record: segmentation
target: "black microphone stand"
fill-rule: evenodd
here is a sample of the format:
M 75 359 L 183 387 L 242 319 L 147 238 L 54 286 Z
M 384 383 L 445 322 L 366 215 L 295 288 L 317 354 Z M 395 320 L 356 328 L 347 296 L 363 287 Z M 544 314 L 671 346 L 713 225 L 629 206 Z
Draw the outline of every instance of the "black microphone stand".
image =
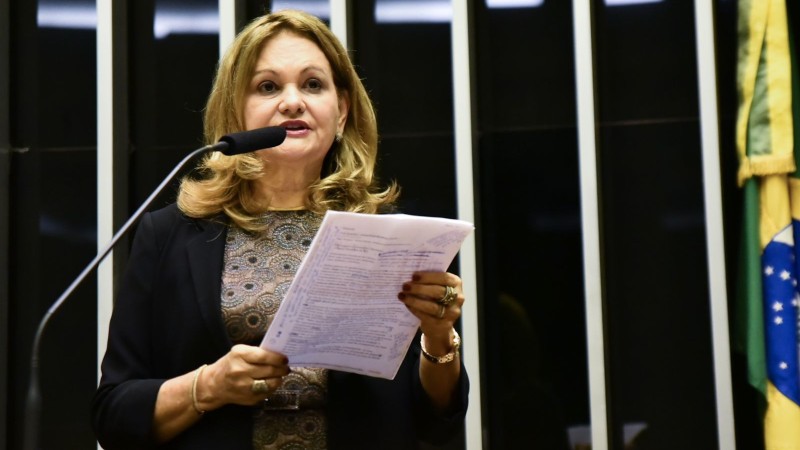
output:
M 226 150 L 229 146 L 229 142 L 220 142 L 205 146 L 194 151 L 187 156 L 174 168 L 113 237 L 103 250 L 99 252 L 90 263 L 51 306 L 41 320 L 34 337 L 30 365 L 30 381 L 26 405 L 24 439 L 24 450 L 39 450 L 38 435 L 39 431 L 41 408 L 41 395 L 39 387 L 39 350 L 44 329 L 52 316 L 72 293 L 85 279 L 105 258 L 117 243 L 129 230 L 157 197 L 173 179 L 178 172 L 190 161 L 197 156 L 206 152 Z

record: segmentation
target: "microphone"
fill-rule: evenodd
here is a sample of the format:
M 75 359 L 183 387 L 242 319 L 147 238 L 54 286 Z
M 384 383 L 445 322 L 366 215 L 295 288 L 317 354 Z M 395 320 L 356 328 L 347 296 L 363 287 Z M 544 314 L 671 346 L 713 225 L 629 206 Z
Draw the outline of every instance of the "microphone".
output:
M 39 450 L 38 443 L 41 407 L 41 396 L 39 388 L 39 351 L 42 335 L 50 319 L 66 300 L 85 279 L 105 258 L 122 237 L 127 233 L 135 222 L 140 218 L 155 199 L 168 185 L 184 166 L 198 155 L 211 151 L 218 151 L 230 156 L 279 146 L 286 139 L 286 130 L 281 127 L 266 127 L 223 135 L 217 143 L 196 149 L 187 156 L 173 169 L 112 238 L 109 242 L 51 306 L 41 320 L 34 336 L 30 365 L 29 389 L 26 404 L 24 438 L 23 449 L 28 450 Z
M 218 150 L 224 154 L 230 156 L 278 146 L 286 139 L 286 131 L 284 127 L 275 126 L 228 134 L 221 137 L 220 142 L 215 145 L 219 146 Z M 228 146 L 221 146 L 224 142 Z

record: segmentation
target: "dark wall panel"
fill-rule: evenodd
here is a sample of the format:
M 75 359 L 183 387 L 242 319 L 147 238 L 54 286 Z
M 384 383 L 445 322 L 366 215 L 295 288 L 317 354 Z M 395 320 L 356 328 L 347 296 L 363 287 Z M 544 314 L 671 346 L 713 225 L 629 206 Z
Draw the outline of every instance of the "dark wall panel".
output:
M 612 449 L 621 450 L 625 424 L 646 423 L 636 449 L 716 449 L 717 443 L 708 300 L 692 2 L 668 1 L 610 8 L 598 0 L 595 5 L 601 201 L 603 223 Z M 495 9 L 473 0 L 477 136 L 476 158 L 480 297 L 484 406 L 487 448 L 566 448 L 569 429 L 589 424 L 571 5 L 570 1 L 546 1 L 538 8 Z M 20 449 L 31 346 L 36 325 L 49 306 L 96 253 L 96 103 L 95 30 L 39 28 L 36 20 L 41 1 L 0 0 L 0 449 Z M 381 139 L 378 176 L 384 181 L 395 180 L 404 188 L 400 208 L 405 213 L 456 217 L 450 38 L 450 23 L 377 23 L 374 0 L 352 2 L 354 60 L 377 107 Z M 126 2 L 130 113 L 124 212 L 135 209 L 179 159 L 202 144 L 201 116 L 217 59 L 216 34 L 176 34 L 157 39 L 152 28 L 158 9 L 168 6 L 189 16 L 199 9 L 217 9 L 217 0 L 139 0 Z M 43 408 L 41 432 L 43 449 L 95 449 L 89 418 L 89 403 L 95 387 L 96 282 L 92 277 L 71 297 L 46 330 L 41 351 Z M 732 134 L 735 119 L 736 1 L 716 0 L 717 50 L 728 275 L 735 280 L 740 197 L 735 184 L 736 161 Z M 739 447 L 762 448 L 755 396 L 740 375 L 744 369 L 734 355 L 736 430 Z M 239 0 L 251 18 L 270 2 Z M 173 186 L 152 207 L 161 206 L 175 198 Z M 63 5 L 86 4 L 83 0 L 52 0 Z M 796 25 L 799 8 L 789 9 Z
M 10 448 L 19 448 L 23 426 L 25 398 L 29 380 L 28 373 L 33 331 L 46 310 L 66 288 L 95 254 L 96 166 L 94 149 L 57 150 L 33 148 L 24 154 L 14 155 L 11 184 L 14 204 L 12 219 L 11 276 L 12 358 L 11 386 L 16 386 L 11 396 Z M 39 426 L 41 449 L 74 448 L 88 448 L 95 443 L 89 420 L 89 402 L 96 386 L 96 285 L 93 279 L 88 279 L 52 318 L 44 333 L 40 349 L 41 422 Z
M 192 21 L 199 14 L 217 13 L 217 2 L 213 0 L 193 1 L 179 0 L 146 0 L 131 2 L 130 45 L 131 52 L 130 69 L 131 144 L 130 167 L 130 214 L 138 207 L 179 161 L 193 150 L 203 145 L 202 116 L 219 55 L 219 37 L 214 33 L 171 34 L 156 37 L 152 31 L 157 14 L 181 15 L 183 20 Z M 162 207 L 176 198 L 177 181 L 153 204 L 152 208 Z
M 485 408 L 483 416 L 490 448 L 524 449 L 531 448 L 566 449 L 570 447 L 570 429 L 590 426 L 582 265 L 581 230 L 571 2 L 545 2 L 536 7 L 502 9 L 489 7 L 479 0 L 474 5 L 477 71 L 475 96 L 478 118 L 478 197 L 480 214 L 479 269 L 483 291 L 480 307 Z
M 10 135 L 9 118 L 10 106 L 9 102 L 10 86 L 9 64 L 3 63 L 10 60 L 10 9 L 9 0 L 0 0 L 0 436 L 7 436 L 8 398 L 7 392 L 9 367 L 8 363 L 9 343 L 8 323 L 9 319 L 9 291 L 8 287 L 9 279 L 8 273 L 9 267 L 9 213 L 10 187 L 9 183 L 10 169 Z M 5 443 L 0 440 L 0 448 L 5 449 Z
M 5 445 L 12 449 L 20 448 L 34 332 L 45 312 L 94 255 L 96 246 L 96 122 L 95 31 L 85 29 L 60 29 L 39 27 L 37 20 L 38 2 L 14 2 L 9 9 L 11 39 L 9 52 L 10 84 L 9 140 L 15 150 L 10 156 L 8 181 L 10 188 L 7 201 L 10 236 L 8 247 L 8 297 L 9 376 L 7 433 L 2 434 Z M 42 402 L 39 430 L 41 449 L 90 448 L 96 444 L 89 425 L 88 406 L 96 381 L 96 306 L 95 283 L 89 279 L 53 317 L 44 334 L 39 354 Z
M 455 218 L 456 213 L 455 169 L 452 104 L 453 106 L 449 23 L 380 23 L 375 16 L 375 1 L 353 2 L 354 52 L 352 53 L 356 67 L 376 107 L 380 139 L 378 175 L 383 181 L 397 180 L 403 190 L 398 207 L 405 213 Z
M 627 443 L 625 428 L 635 424 L 644 428 L 634 440 L 637 449 L 709 449 L 718 447 L 705 227 L 694 13 L 693 2 L 664 1 L 620 6 L 595 5 L 597 71 L 599 180 L 605 292 L 608 393 L 612 447 L 619 450 Z

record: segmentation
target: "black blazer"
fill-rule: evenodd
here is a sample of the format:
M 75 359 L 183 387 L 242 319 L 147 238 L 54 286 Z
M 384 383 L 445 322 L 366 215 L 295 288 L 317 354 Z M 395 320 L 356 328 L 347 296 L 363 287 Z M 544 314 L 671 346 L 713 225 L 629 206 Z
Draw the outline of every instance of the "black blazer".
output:
M 143 217 L 137 231 L 126 271 L 111 319 L 107 350 L 102 363 L 102 377 L 92 404 L 93 425 L 99 442 L 106 450 L 155 448 L 176 449 L 252 449 L 252 407 L 231 405 L 206 413 L 199 422 L 165 445 L 158 447 L 152 442 L 152 420 L 158 390 L 164 381 L 196 369 L 201 365 L 214 362 L 233 347 L 222 322 L 220 299 L 227 222 L 223 217 L 216 220 L 195 220 L 182 215 L 174 204 Z M 464 366 L 453 410 L 441 416 L 435 412 L 421 386 L 419 378 L 419 346 L 416 338 L 395 379 L 386 380 L 330 370 L 327 413 L 328 423 L 328 444 L 330 449 L 414 449 L 420 440 L 442 444 L 460 431 L 466 411 L 469 382 Z

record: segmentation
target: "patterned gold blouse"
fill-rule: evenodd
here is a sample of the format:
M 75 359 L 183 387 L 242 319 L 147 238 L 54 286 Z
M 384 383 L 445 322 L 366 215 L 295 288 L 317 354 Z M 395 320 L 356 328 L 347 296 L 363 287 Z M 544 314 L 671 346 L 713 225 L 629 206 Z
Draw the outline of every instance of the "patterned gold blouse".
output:
M 233 225 L 229 227 L 226 244 L 222 282 L 222 313 L 227 331 L 232 341 L 237 344 L 259 345 L 320 225 L 323 217 L 308 211 L 270 211 L 261 216 L 267 227 L 266 231 L 256 234 L 246 232 Z M 326 422 L 324 411 L 327 386 L 327 371 L 323 369 L 293 368 L 291 373 L 285 377 L 282 387 L 274 393 L 259 407 L 254 409 L 255 418 L 253 448 L 259 450 L 326 449 Z

